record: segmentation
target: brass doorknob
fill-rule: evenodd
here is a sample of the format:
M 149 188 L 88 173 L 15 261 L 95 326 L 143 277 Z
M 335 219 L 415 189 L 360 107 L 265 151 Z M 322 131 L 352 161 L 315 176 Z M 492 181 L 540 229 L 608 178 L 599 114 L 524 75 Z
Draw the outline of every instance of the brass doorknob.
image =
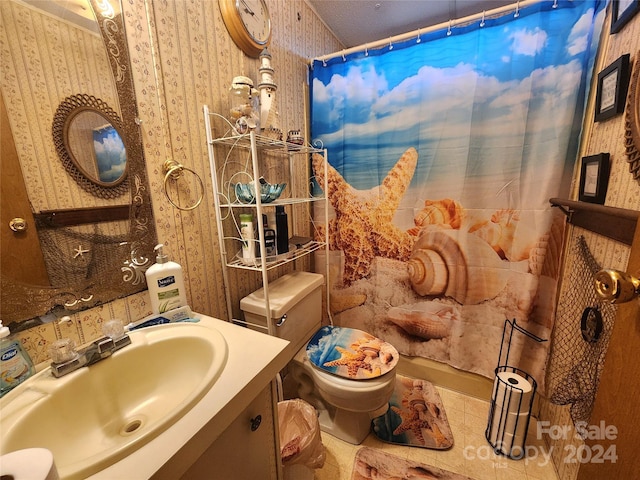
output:
M 610 303 L 615 304 L 627 302 L 632 300 L 640 295 L 640 279 L 637 278 L 625 272 L 611 269 L 605 269 L 598 272 L 595 277 L 595 285 L 597 293 L 602 299 Z
M 25 219 L 19 217 L 15 217 L 17 218 L 13 218 L 9 223 L 9 226 L 12 231 L 18 233 L 23 232 L 27 230 L 27 223 Z

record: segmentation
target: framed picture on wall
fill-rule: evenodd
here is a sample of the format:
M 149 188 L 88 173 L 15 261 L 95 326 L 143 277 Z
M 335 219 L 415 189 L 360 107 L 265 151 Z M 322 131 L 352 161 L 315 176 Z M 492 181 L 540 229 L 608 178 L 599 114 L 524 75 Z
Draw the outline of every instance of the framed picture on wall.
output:
M 630 57 L 629 53 L 620 57 L 610 65 L 598 74 L 598 79 L 596 97 L 595 120 L 597 122 L 610 118 L 623 112 L 625 107 L 626 97 L 629 84 L 630 74 L 630 69 L 629 65 Z
M 579 194 L 579 200 L 592 203 L 604 204 L 607 190 L 610 171 L 610 157 L 609 153 L 602 153 L 592 156 L 582 157 L 581 168 Z
M 612 12 L 612 17 L 610 33 L 614 34 L 621 30 L 638 11 L 640 11 L 640 0 L 612 0 L 611 4 Z

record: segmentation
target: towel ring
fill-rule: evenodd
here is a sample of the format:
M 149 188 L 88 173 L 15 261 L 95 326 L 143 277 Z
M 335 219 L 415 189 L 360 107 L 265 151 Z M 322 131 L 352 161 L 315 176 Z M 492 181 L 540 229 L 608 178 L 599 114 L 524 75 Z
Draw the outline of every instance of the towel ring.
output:
M 163 165 L 163 170 L 165 173 L 163 185 L 164 192 L 167 199 L 174 207 L 184 211 L 192 210 L 198 207 L 202 201 L 204 196 L 204 185 L 202 180 L 198 174 L 192 169 L 188 168 L 176 161 L 168 158 Z M 192 173 L 198 181 L 200 188 L 200 193 L 196 202 L 192 206 L 184 207 L 178 205 L 172 200 L 168 192 L 167 183 L 170 178 L 177 181 L 182 176 L 183 170 Z

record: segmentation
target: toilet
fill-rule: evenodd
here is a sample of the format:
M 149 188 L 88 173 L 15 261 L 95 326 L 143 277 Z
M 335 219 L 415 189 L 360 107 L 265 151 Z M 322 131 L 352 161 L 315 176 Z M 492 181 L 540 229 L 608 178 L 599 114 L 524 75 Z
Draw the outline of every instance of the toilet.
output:
M 396 366 L 399 358 L 397 350 L 391 345 L 361 330 L 330 326 L 321 327 L 322 313 L 322 287 L 325 278 L 320 274 L 296 271 L 285 275 L 269 284 L 269 298 L 271 318 L 277 336 L 290 341 L 289 350 L 292 359 L 288 366 L 288 373 L 284 380 L 285 388 L 312 405 L 318 410 L 320 429 L 354 445 L 360 444 L 370 432 L 371 420 L 386 412 L 395 387 Z M 264 330 L 266 324 L 264 289 L 259 289 L 241 300 L 241 308 L 249 328 Z

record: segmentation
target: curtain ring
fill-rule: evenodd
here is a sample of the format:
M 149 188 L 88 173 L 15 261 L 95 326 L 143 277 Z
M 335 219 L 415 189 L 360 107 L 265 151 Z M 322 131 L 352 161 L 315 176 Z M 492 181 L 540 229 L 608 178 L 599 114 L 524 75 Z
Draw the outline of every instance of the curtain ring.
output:
M 204 195 L 204 185 L 202 180 L 196 172 L 171 159 L 167 159 L 163 165 L 163 170 L 165 173 L 163 185 L 164 192 L 167 199 L 174 207 L 184 211 L 192 210 L 199 206 L 203 199 Z M 177 181 L 184 171 L 192 173 L 198 181 L 200 188 L 200 193 L 196 202 L 192 206 L 182 207 L 176 204 L 171 198 L 168 192 L 167 183 L 170 178 Z

